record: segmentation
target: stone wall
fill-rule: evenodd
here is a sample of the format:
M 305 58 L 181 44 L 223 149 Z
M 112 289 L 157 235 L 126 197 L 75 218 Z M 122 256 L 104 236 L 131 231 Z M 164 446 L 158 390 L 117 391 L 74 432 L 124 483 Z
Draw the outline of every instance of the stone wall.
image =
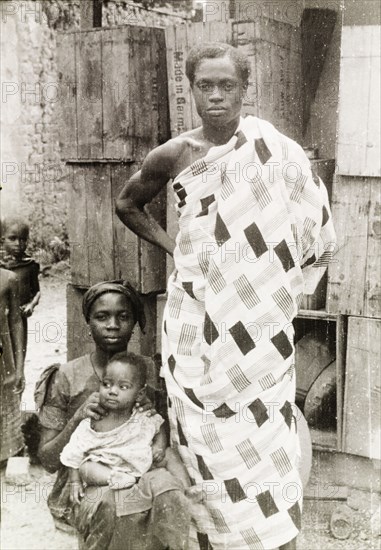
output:
M 3 52 L 2 56 L 7 69 L 2 85 L 2 117 L 7 121 L 2 131 L 2 142 L 5 146 L 2 166 L 1 214 L 19 213 L 28 218 L 31 226 L 30 250 L 35 253 L 42 249 L 49 249 L 49 244 L 54 237 L 65 243 L 66 239 L 66 169 L 60 158 L 58 139 L 58 129 L 55 118 L 55 111 L 59 95 L 57 84 L 56 45 L 56 31 L 76 28 L 79 23 L 79 2 L 61 2 L 56 0 L 49 2 L 19 1 L 4 1 L 1 6 L 2 24 L 2 39 L 6 45 L 12 43 Z
M 1 165 L 2 171 L 1 216 L 11 213 L 21 213 L 29 219 L 31 226 L 31 250 L 35 253 L 37 249 L 49 250 L 49 244 L 55 236 L 64 244 L 67 239 L 66 223 L 67 217 L 67 170 L 60 158 L 58 130 L 56 119 L 57 105 L 60 99 L 57 75 L 57 62 L 56 39 L 58 31 L 69 31 L 79 28 L 80 18 L 79 10 L 80 0 L 3 0 L 0 5 L 1 23 L 1 73 L 2 87 L 1 132 L 2 150 Z M 159 0 L 147 0 L 140 4 L 131 1 L 103 0 L 103 26 L 128 24 L 147 26 L 161 26 L 180 23 L 191 16 L 192 0 L 176 0 L 170 3 Z
M 174 24 L 180 24 L 182 21 L 191 19 L 192 9 L 192 0 L 172 0 L 172 2 L 167 2 L 158 0 L 138 3 L 130 1 L 129 2 L 118 0 L 104 0 L 103 9 L 103 25 L 106 26 L 125 25 L 125 24 L 141 26 L 159 26 L 163 27 Z

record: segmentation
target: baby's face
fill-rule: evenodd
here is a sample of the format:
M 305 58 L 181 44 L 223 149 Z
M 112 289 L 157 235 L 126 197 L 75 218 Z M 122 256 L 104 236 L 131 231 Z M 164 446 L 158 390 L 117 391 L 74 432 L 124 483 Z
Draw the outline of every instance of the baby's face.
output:
M 101 405 L 110 410 L 132 410 L 137 400 L 138 395 L 140 396 L 144 390 L 142 387 L 141 380 L 138 374 L 138 368 L 133 365 L 122 363 L 118 361 L 113 361 L 108 365 L 100 387 L 100 401 Z
M 13 256 L 15 258 L 20 258 L 24 255 L 27 245 L 28 235 L 17 224 L 13 224 L 7 228 L 5 234 L 3 243 L 6 254 Z

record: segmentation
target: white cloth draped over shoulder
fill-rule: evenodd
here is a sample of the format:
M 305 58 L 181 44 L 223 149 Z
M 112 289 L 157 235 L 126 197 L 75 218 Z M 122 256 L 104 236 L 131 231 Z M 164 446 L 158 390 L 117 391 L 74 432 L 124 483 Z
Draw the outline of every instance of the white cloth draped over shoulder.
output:
M 335 239 L 326 189 L 321 181 L 312 174 L 309 160 L 299 145 L 279 132 L 269 123 L 251 116 L 241 120 L 237 131 L 227 144 L 211 148 L 205 157 L 183 170 L 173 182 L 179 218 L 179 229 L 174 256 L 175 270 L 168 282 L 168 295 L 163 324 L 163 370 L 169 395 L 172 444 L 177 447 L 194 483 L 202 485 L 207 497 L 195 521 L 194 547 L 209 541 L 213 549 L 270 549 L 286 543 L 297 535 L 300 527 L 302 487 L 297 468 L 299 449 L 294 405 L 295 385 L 293 324 L 303 293 L 312 293 L 332 257 Z

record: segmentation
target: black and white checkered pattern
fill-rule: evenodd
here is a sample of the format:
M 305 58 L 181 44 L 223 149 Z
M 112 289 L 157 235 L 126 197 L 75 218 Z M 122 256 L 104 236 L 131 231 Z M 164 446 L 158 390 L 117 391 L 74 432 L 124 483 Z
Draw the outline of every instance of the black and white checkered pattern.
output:
M 174 182 L 180 228 L 175 252 L 176 276 L 171 276 L 168 285 L 168 300 L 164 316 L 163 346 L 164 372 L 171 404 L 169 411 L 172 441 L 177 447 L 194 483 L 202 485 L 207 495 L 205 506 L 194 520 L 194 548 L 208 544 L 215 550 L 274 549 L 295 537 L 300 527 L 301 484 L 297 470 L 298 440 L 293 409 L 295 390 L 293 333 L 292 322 L 304 291 L 313 291 L 331 257 L 335 239 L 326 190 L 314 182 L 309 161 L 296 143 L 281 134 L 270 124 L 252 117 L 241 120 L 239 129 L 227 144 L 212 148 L 206 156 L 183 171 Z M 295 500 L 286 497 L 289 486 L 299 489 Z M 287 163 L 298 168 L 296 177 L 284 168 Z

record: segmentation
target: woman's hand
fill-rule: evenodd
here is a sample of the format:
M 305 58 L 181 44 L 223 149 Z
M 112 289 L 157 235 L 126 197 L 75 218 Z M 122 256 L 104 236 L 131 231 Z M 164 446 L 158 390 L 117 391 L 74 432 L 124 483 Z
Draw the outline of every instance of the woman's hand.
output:
M 139 411 L 140 412 L 147 412 L 147 416 L 153 416 L 158 413 L 157 412 L 152 403 L 150 399 L 145 395 L 141 400 L 140 402 L 137 401 L 135 405 L 134 409 Z
M 91 418 L 95 420 L 99 420 L 108 413 L 100 404 L 99 396 L 99 392 L 93 392 L 86 400 L 77 410 L 74 415 L 75 420 L 79 422 L 87 418 Z

